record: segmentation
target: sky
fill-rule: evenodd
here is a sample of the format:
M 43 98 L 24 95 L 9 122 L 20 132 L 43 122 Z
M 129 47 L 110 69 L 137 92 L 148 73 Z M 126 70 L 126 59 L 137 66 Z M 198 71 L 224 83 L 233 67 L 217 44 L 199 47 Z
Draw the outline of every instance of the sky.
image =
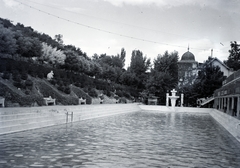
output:
M 159 54 L 164 54 L 165 51 L 172 52 L 177 51 L 179 54 L 179 59 L 189 49 L 195 56 L 195 60 L 199 62 L 204 62 L 211 54 L 211 49 L 213 49 L 213 56 L 222 61 L 228 58 L 231 41 L 235 41 L 240 42 L 240 0 L 148 0 L 52 0 L 0 0 L 0 17 L 11 20 L 14 24 L 20 23 L 31 27 L 38 32 L 47 34 L 54 38 L 55 35 L 59 34 L 63 35 L 63 41 L 65 45 L 71 44 L 79 48 L 90 57 L 95 53 L 98 54 L 118 55 L 123 47 L 126 51 L 126 66 L 130 65 L 131 54 L 133 50 L 141 50 L 145 56 L 153 61 Z

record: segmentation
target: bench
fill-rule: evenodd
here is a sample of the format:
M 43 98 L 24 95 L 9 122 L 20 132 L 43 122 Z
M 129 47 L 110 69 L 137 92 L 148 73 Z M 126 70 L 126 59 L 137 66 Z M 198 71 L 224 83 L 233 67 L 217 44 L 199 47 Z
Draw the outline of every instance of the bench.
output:
M 153 105 L 151 104 L 156 105 L 157 105 L 157 99 L 148 98 L 148 105 Z
M 5 107 L 4 101 L 5 103 L 5 98 L 0 97 L 0 105 L 2 105 L 2 107 Z
M 86 99 L 83 99 L 82 96 L 79 100 L 79 104 L 81 105 L 82 104 L 86 104 Z
M 50 95 L 48 98 L 44 98 L 45 103 L 48 107 L 49 104 L 51 104 L 55 105 L 56 103 L 56 99 L 52 99 L 52 97 Z

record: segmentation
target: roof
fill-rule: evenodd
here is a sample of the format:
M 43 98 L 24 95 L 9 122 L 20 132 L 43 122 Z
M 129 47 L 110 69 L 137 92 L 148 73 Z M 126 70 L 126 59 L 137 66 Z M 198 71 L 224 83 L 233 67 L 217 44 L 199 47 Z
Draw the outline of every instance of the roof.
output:
M 190 61 L 195 61 L 195 57 L 191 52 L 187 51 L 188 52 L 185 52 L 182 56 L 181 60 L 184 60 L 187 61 L 185 60 Z
M 209 63 L 210 64 L 214 62 L 215 61 L 217 61 L 227 69 L 230 70 L 232 69 L 230 68 L 225 64 L 217 58 L 216 57 L 212 59 Z

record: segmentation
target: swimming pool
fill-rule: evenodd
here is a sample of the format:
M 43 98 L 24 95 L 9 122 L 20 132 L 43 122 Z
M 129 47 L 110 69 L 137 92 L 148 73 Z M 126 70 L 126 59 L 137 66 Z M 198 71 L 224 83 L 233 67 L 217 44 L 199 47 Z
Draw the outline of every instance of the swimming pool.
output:
M 33 130 L 0 136 L 0 167 L 105 167 L 171 167 L 240 167 L 240 144 L 220 125 L 208 114 L 178 113 L 166 113 L 146 112 L 137 112 L 88 120 L 70 124 Z

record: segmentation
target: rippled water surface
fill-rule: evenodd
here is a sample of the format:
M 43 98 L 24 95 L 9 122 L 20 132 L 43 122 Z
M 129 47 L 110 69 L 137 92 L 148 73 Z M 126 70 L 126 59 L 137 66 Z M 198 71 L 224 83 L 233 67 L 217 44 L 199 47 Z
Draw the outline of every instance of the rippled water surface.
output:
M 161 167 L 165 168 L 194 167 L 233 167 L 235 168 L 240 167 L 240 144 L 208 114 L 193 114 L 183 113 L 179 114 L 171 113 L 165 114 L 142 112 L 133 113 L 120 115 L 83 121 L 77 123 L 34 130 L 18 133 L 0 136 L 0 167 L 66 167 L 131 167 Z

